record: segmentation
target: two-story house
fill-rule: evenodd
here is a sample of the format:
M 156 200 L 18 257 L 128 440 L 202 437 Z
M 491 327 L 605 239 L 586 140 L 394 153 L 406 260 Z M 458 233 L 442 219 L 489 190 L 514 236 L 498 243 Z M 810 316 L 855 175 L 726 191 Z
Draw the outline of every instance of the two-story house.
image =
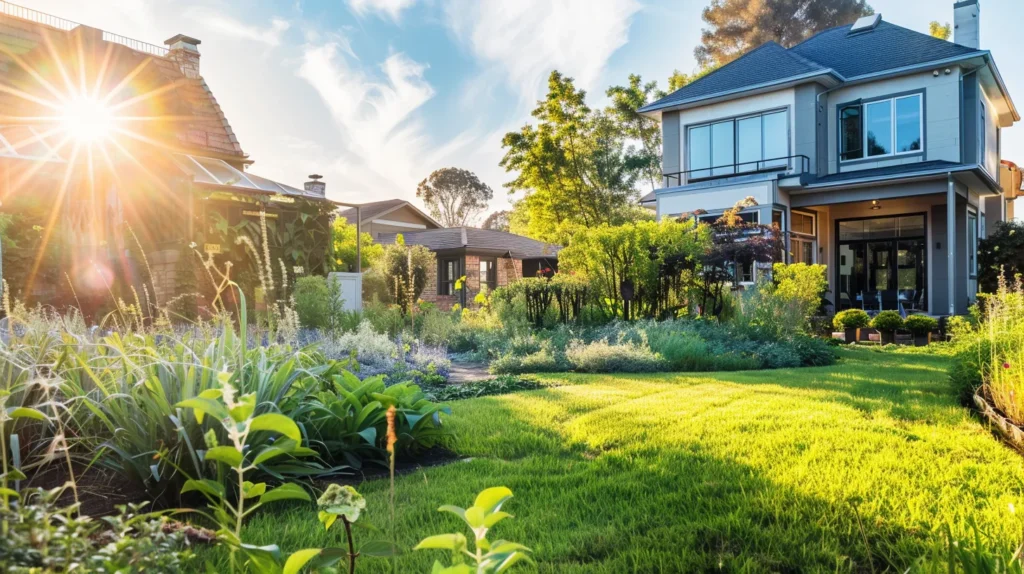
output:
M 710 219 L 748 196 L 759 204 L 742 212 L 748 221 L 777 225 L 785 234 L 788 262 L 825 263 L 836 308 L 900 309 L 940 315 L 964 313 L 976 294 L 977 243 L 994 223 L 1007 217 L 1007 204 L 1017 193 L 1000 187 L 1000 131 L 1021 120 L 990 52 L 980 48 L 979 0 L 956 2 L 954 42 L 943 41 L 884 21 L 878 14 L 849 25 L 826 30 L 789 49 L 771 42 L 640 110 L 663 123 L 663 187 L 654 193 L 659 218 L 706 210 Z M 758 268 L 738 270 L 743 281 L 755 281 Z

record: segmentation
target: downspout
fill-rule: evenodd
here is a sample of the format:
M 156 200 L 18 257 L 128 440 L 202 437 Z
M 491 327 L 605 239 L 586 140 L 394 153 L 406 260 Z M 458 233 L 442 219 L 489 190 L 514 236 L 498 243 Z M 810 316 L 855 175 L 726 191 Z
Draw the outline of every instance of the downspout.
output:
M 955 181 L 952 172 L 947 173 L 947 265 L 948 315 L 955 316 L 956 285 L 957 281 L 956 272 L 956 253 L 957 249 L 956 242 L 956 198 Z

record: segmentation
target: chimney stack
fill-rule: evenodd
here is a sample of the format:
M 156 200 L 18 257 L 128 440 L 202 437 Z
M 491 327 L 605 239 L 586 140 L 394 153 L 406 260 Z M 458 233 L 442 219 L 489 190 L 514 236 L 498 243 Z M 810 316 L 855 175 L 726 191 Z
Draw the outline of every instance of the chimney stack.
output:
M 311 181 L 305 182 L 304 189 L 306 192 L 315 193 L 321 196 L 325 196 L 326 183 L 321 181 L 323 176 L 318 174 L 312 174 L 308 176 Z
M 954 43 L 974 49 L 980 49 L 980 9 L 979 0 L 963 0 L 954 3 Z
M 192 79 L 196 79 L 200 78 L 200 54 L 198 50 L 198 46 L 201 42 L 197 39 L 182 34 L 178 34 L 165 41 L 165 45 L 169 48 L 168 58 L 178 64 L 184 76 Z

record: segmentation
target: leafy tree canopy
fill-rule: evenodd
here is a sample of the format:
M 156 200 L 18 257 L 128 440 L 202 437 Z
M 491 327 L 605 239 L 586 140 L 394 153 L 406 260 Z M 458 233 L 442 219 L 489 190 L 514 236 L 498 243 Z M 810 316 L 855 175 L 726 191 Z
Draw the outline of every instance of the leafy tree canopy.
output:
M 510 227 L 510 212 L 507 210 L 500 210 L 492 213 L 485 219 L 481 227 L 485 229 L 509 232 Z
M 356 268 L 356 224 L 348 224 L 346 217 L 336 217 L 332 223 L 333 257 L 332 267 L 334 271 L 354 272 Z M 374 243 L 372 235 L 364 231 L 361 235 L 360 255 L 363 270 L 367 270 L 374 265 L 383 253 L 383 246 Z
M 942 24 L 937 21 L 931 21 L 929 24 L 929 34 L 933 37 L 943 40 L 949 40 L 952 34 L 952 26 L 948 23 Z
M 634 186 L 639 171 L 635 161 L 630 157 L 621 126 L 611 114 L 590 109 L 585 102 L 585 91 L 576 89 L 572 80 L 555 71 L 549 76 L 548 93 L 532 113 L 537 122 L 505 135 L 502 144 L 506 153 L 500 164 L 509 172 L 516 174 L 516 178 L 505 184 L 512 194 L 522 191 L 523 197 L 515 202 L 511 224 L 512 232 L 547 241 L 557 240 L 557 228 L 567 223 L 589 226 L 622 223 L 634 212 L 629 208 L 638 196 Z
M 783 46 L 790 47 L 825 29 L 851 23 L 859 17 L 875 13 L 865 0 L 714 0 L 703 11 L 702 18 L 708 26 L 702 30 L 702 44 L 695 49 L 695 56 L 699 64 L 703 67 L 724 65 L 768 41 L 774 41 Z
M 465 226 L 487 207 L 488 203 L 493 197 L 493 191 L 473 173 L 464 169 L 450 167 L 436 170 L 418 185 L 416 195 L 423 200 L 431 215 L 445 227 L 458 227 Z

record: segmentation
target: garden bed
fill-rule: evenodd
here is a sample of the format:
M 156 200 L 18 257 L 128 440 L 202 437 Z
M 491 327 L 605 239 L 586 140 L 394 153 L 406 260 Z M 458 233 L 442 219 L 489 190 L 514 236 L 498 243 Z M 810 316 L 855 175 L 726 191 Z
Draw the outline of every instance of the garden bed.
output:
M 979 412 L 984 419 L 989 422 L 991 427 L 1009 444 L 1020 452 L 1024 453 L 1024 430 L 1003 415 L 983 394 L 983 389 L 979 389 L 974 395 L 974 402 Z

